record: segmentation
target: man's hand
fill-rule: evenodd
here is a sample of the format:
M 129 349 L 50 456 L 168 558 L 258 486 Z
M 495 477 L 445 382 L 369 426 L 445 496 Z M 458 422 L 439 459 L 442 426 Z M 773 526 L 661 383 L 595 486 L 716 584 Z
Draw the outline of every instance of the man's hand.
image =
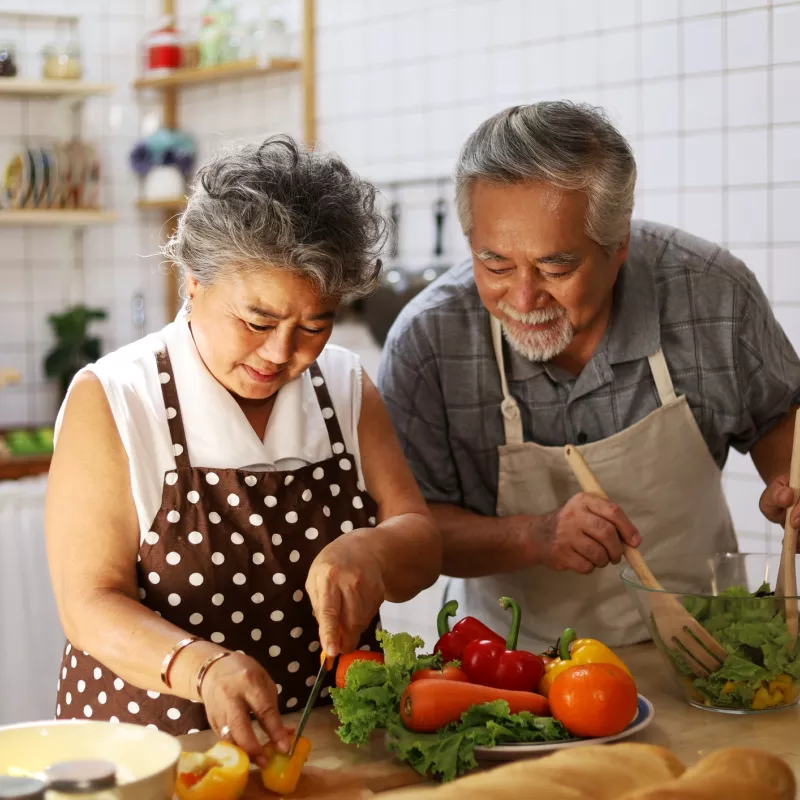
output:
M 538 553 L 537 561 L 554 570 L 561 571 L 572 570 L 582 574 L 589 574 L 597 567 L 604 567 L 611 563 L 618 564 L 623 554 L 623 541 L 634 548 L 641 543 L 641 536 L 619 506 L 603 498 L 585 493 L 579 493 L 573 497 L 562 507 L 544 518 L 538 518 L 534 537 Z
M 759 506 L 761 511 L 769 521 L 784 526 L 787 511 L 794 503 L 794 492 L 789 486 L 788 475 L 781 475 L 770 483 L 761 495 Z M 791 516 L 792 525 L 796 528 L 800 527 L 800 503 L 794 509 Z

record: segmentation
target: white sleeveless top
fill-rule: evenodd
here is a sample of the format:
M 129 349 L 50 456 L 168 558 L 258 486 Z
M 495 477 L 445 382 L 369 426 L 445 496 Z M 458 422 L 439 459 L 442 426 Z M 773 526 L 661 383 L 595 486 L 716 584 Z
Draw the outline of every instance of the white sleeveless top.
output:
M 176 467 L 154 353 L 160 336 L 166 343 L 174 372 L 191 466 L 259 470 L 291 470 L 332 457 L 330 440 L 308 370 L 279 389 L 262 442 L 254 431 L 237 402 L 209 372 L 198 353 L 186 317 L 181 315 L 159 332 L 122 347 L 85 368 L 95 374 L 102 383 L 129 462 L 133 497 L 137 512 L 141 542 L 160 506 L 164 474 Z M 343 348 L 328 344 L 318 358 L 343 435 L 345 448 L 354 456 L 360 480 L 363 485 L 357 429 L 361 410 L 362 376 L 359 356 Z M 58 414 L 55 429 L 57 438 L 66 400 Z

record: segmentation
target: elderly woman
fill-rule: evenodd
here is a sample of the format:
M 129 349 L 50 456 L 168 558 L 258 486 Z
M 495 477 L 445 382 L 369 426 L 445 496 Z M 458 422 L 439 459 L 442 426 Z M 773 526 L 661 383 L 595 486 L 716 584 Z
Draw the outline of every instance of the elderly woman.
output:
M 260 751 L 249 721 L 255 716 L 281 750 L 290 740 L 279 714 L 304 706 L 324 649 L 329 655 L 373 647 L 381 602 L 403 602 L 433 583 L 440 571 L 441 539 L 401 452 L 380 397 L 353 353 L 327 344 L 342 297 L 364 295 L 374 288 L 380 267 L 376 255 L 385 233 L 373 187 L 357 178 L 337 157 L 304 150 L 288 137 L 275 137 L 216 157 L 202 169 L 178 230 L 163 250 L 184 272 L 187 303 L 180 316 L 163 330 L 105 356 L 76 377 L 61 412 L 47 498 L 47 536 L 53 585 L 67 639 L 58 688 L 57 717 L 104 719 L 152 725 L 176 735 L 211 726 L 256 757 Z

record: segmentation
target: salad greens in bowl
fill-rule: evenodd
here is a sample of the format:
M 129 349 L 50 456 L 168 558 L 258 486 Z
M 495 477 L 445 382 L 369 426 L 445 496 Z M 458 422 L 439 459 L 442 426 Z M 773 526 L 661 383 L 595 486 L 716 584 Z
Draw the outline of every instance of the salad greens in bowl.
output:
M 797 702 L 800 691 L 800 645 L 791 639 L 785 620 L 785 597 L 773 594 L 780 560 L 780 555 L 723 553 L 710 557 L 685 557 L 660 564 L 655 560 L 649 565 L 664 588 L 657 590 L 645 588 L 628 565 L 621 570 L 621 577 L 681 691 L 691 705 L 705 709 L 736 714 L 757 713 L 785 708 Z M 694 674 L 686 653 L 678 643 L 662 641 L 653 611 L 654 597 L 660 594 L 672 594 L 729 653 L 720 668 L 703 678 Z M 800 556 L 797 565 L 800 575 Z

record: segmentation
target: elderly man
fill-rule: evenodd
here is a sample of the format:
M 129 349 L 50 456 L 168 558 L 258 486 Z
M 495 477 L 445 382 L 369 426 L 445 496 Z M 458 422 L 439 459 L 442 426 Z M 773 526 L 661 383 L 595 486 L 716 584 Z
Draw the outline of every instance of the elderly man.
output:
M 736 258 L 716 245 L 664 225 L 631 221 L 636 174 L 633 152 L 618 131 L 597 110 L 564 102 L 547 102 L 505 110 L 481 124 L 462 148 L 456 171 L 457 211 L 473 256 L 419 295 L 401 314 L 388 337 L 379 383 L 410 464 L 444 535 L 444 573 L 456 577 L 452 592 L 465 614 L 474 614 L 501 632 L 509 623 L 496 598 L 512 594 L 523 606 L 522 644 L 542 650 L 570 624 L 615 646 L 648 638 L 615 568 L 625 543 L 639 548 L 663 579 L 679 579 L 704 556 L 737 549 L 720 475 L 730 447 L 750 455 L 767 486 L 759 504 L 769 521 L 782 522 L 794 496 L 787 483 L 795 408 L 800 401 L 800 362 L 752 273 Z M 562 451 L 565 444 L 577 444 L 613 503 L 579 491 Z

